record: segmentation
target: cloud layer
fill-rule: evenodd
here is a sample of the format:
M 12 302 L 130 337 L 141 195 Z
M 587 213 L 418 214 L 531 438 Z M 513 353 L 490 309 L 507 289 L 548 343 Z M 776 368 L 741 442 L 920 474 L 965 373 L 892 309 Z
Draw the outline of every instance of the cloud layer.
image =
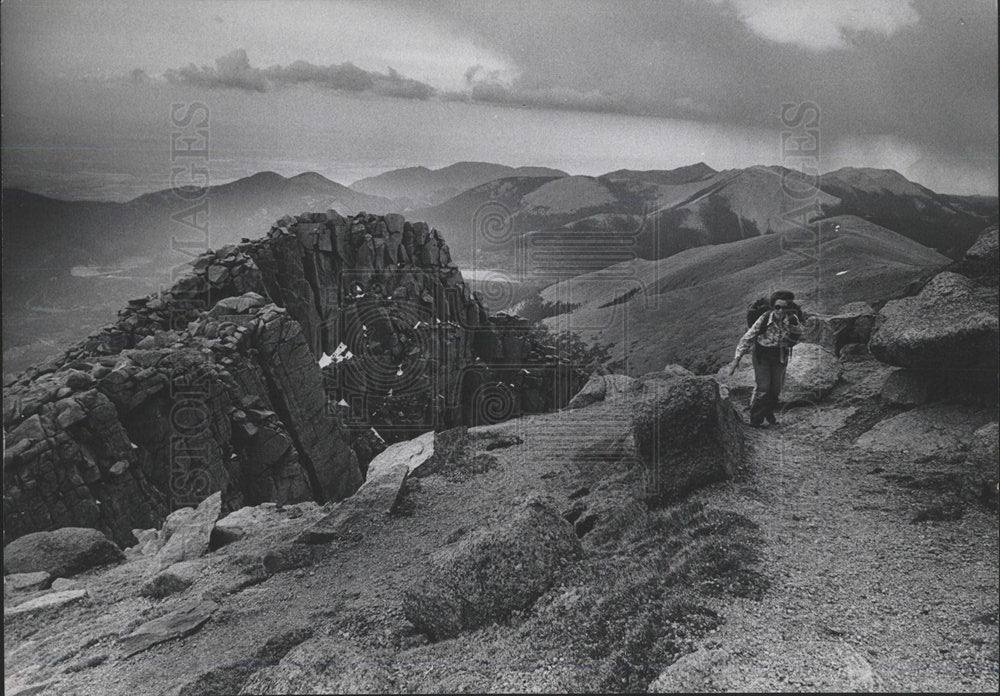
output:
M 736 12 L 741 21 L 756 35 L 776 43 L 790 44 L 817 51 L 850 48 L 856 38 L 864 34 L 887 38 L 904 28 L 916 25 L 921 17 L 910 0 L 828 0 L 824 2 L 804 2 L 800 0 L 725 0 Z
M 435 94 L 436 90 L 428 84 L 404 77 L 391 68 L 385 73 L 364 70 L 349 62 L 324 66 L 298 60 L 286 66 L 276 65 L 266 68 L 252 67 L 245 49 L 238 49 L 216 59 L 216 66 L 199 66 L 192 64 L 182 68 L 166 70 L 164 77 L 171 83 L 207 88 L 229 88 L 255 92 L 266 92 L 281 86 L 301 84 L 311 84 L 327 88 L 352 92 L 371 92 L 385 96 L 415 99 L 427 99 Z

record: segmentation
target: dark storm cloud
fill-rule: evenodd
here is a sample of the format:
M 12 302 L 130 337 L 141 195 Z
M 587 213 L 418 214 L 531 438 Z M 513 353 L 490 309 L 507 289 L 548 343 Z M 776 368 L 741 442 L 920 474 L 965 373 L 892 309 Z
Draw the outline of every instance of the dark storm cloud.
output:
M 286 66 L 277 65 L 266 68 L 255 67 L 250 64 L 246 51 L 239 49 L 216 59 L 216 66 L 196 66 L 192 64 L 184 68 L 167 70 L 163 76 L 172 83 L 208 88 L 229 88 L 257 92 L 266 92 L 281 85 L 312 84 L 332 89 L 356 92 L 372 92 L 386 96 L 414 99 L 427 99 L 435 93 L 434 88 L 422 82 L 404 77 L 391 68 L 385 74 L 362 69 L 349 62 L 324 66 L 298 60 Z
M 782 102 L 811 99 L 821 105 L 825 137 L 889 135 L 912 141 L 936 152 L 997 154 L 997 5 L 979 0 L 918 1 L 874 0 L 865 3 L 848 0 L 737 0 L 609 3 L 551 0 L 544 3 L 524 1 L 497 4 L 460 2 L 414 3 L 413 7 L 510 60 L 518 74 L 504 84 L 474 72 L 467 77 L 487 101 L 518 102 L 514 94 L 602 95 L 596 106 L 581 100 L 579 108 L 602 110 L 607 102 L 623 113 L 700 119 L 771 128 L 780 127 L 779 115 Z

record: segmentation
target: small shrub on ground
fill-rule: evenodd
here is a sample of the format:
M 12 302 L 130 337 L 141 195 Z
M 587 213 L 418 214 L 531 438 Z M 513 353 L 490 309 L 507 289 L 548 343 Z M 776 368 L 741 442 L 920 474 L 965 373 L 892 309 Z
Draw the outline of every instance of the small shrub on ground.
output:
M 521 627 L 536 649 L 544 653 L 554 647 L 580 664 L 569 690 L 625 692 L 642 691 L 668 665 L 696 648 L 696 641 L 721 623 L 720 617 L 706 605 L 707 598 L 727 594 L 745 597 L 759 597 L 769 585 L 757 569 L 757 525 L 738 514 L 711 510 L 695 502 L 664 509 L 630 509 L 632 520 L 615 544 L 607 543 L 595 551 L 601 555 L 582 567 L 558 590 L 549 593 L 535 608 L 534 616 Z

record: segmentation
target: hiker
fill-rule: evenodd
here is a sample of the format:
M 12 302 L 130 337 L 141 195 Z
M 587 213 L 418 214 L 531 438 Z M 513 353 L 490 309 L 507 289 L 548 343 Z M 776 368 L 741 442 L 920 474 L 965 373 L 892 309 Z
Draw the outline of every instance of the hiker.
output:
M 775 412 L 792 348 L 802 335 L 802 312 L 795 303 L 793 292 L 780 290 L 772 293 L 768 301 L 769 309 L 763 311 L 748 329 L 739 342 L 734 360 L 730 365 L 729 374 L 733 375 L 744 355 L 752 349 L 752 358 L 755 375 L 755 389 L 750 406 L 750 426 L 762 428 L 765 418 L 769 424 L 776 424 Z

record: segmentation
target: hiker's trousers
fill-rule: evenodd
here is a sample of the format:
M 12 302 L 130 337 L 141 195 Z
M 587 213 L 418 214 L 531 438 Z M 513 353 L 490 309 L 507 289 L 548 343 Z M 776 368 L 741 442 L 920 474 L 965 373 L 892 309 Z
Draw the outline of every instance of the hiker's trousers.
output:
M 759 424 L 769 415 L 773 415 L 776 408 L 784 381 L 789 351 L 786 349 L 765 347 L 755 343 L 752 353 L 752 360 L 755 376 L 755 391 L 751 402 L 750 419 L 751 424 Z M 782 357 L 786 357 L 786 361 L 782 361 Z

